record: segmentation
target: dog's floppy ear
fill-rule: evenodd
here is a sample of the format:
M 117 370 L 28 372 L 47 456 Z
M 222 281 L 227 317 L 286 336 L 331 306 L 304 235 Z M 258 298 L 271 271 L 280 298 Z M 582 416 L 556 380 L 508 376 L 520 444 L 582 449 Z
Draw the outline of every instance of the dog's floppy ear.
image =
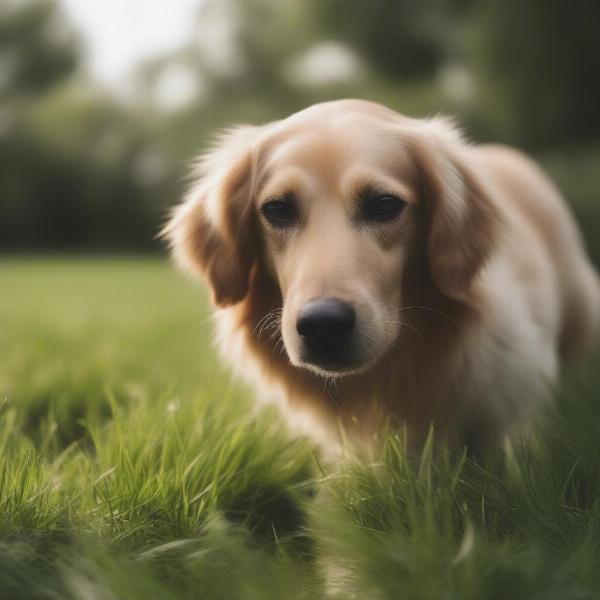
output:
M 417 178 L 425 206 L 427 225 L 427 256 L 430 273 L 438 289 L 446 296 L 458 301 L 469 301 L 474 280 L 494 250 L 500 231 L 500 215 L 485 184 L 470 167 L 465 155 L 468 151 L 468 147 L 451 123 L 439 118 L 426 123 L 425 130 L 413 139 L 411 144 L 417 169 Z
M 216 305 L 226 307 L 242 301 L 248 293 L 251 274 L 256 258 L 253 198 L 256 175 L 256 142 L 259 128 L 248 126 L 230 130 L 221 137 L 214 149 L 201 158 L 193 175 L 194 181 L 190 191 L 182 204 L 177 208 L 161 234 L 169 241 L 174 256 L 179 265 L 192 273 L 204 276 L 212 290 L 213 300 Z

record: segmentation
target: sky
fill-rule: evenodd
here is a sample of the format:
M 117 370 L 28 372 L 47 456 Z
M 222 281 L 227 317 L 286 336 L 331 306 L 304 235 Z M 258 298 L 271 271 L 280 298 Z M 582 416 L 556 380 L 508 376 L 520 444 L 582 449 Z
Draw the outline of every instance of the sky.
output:
M 60 0 L 60 4 L 74 26 L 82 36 L 85 50 L 85 59 L 94 77 L 103 83 L 114 87 L 125 81 L 133 66 L 142 60 L 163 54 L 180 46 L 183 40 L 189 39 L 194 26 L 194 15 L 203 0 Z

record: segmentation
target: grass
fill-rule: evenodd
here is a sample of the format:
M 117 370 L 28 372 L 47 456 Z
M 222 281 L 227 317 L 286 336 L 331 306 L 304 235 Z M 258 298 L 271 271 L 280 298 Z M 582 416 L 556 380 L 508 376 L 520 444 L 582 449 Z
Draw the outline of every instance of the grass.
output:
M 336 467 L 320 465 L 310 441 L 292 438 L 275 410 L 254 410 L 249 390 L 233 382 L 211 348 L 208 306 L 200 290 L 177 275 L 165 261 L 134 258 L 2 259 L 0 269 L 0 598 L 224 598 L 300 598 L 589 599 L 600 597 L 600 376 L 593 364 L 570 376 L 530 440 L 503 447 L 477 462 L 429 444 L 420 457 L 406 458 L 402 432 L 388 432 L 374 460 L 351 455 Z

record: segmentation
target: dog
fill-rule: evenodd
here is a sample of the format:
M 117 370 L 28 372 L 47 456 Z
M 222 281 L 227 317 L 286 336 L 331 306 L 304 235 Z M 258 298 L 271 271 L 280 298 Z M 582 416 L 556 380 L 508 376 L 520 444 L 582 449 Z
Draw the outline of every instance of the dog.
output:
M 499 145 L 470 145 L 452 120 L 442 117 L 413 119 L 378 104 L 360 100 L 341 100 L 314 105 L 285 119 L 260 126 L 243 126 L 227 131 L 195 167 L 190 193 L 174 211 L 164 231 L 178 265 L 208 281 L 216 308 L 217 333 L 223 355 L 263 390 L 278 390 L 293 422 L 303 422 L 320 441 L 346 438 L 368 444 L 390 423 L 405 426 L 409 439 L 421 444 L 432 426 L 436 437 L 453 446 L 484 447 L 527 425 L 549 399 L 562 361 L 571 361 L 591 349 L 600 329 L 600 286 L 574 222 L 560 194 L 536 164 L 516 150 Z

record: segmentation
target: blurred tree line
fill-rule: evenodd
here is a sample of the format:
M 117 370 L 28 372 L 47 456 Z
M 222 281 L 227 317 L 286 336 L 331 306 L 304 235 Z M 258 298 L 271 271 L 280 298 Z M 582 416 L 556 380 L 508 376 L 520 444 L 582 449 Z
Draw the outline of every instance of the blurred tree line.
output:
M 196 34 L 178 49 L 140 66 L 132 76 L 133 94 L 124 101 L 91 81 L 81 61 L 81 44 L 54 0 L 31 0 L 0 7 L 0 248 L 15 250 L 56 249 L 148 249 L 156 245 L 154 238 L 167 209 L 181 194 L 187 161 L 208 142 L 215 129 L 237 121 L 257 122 L 282 117 L 313 102 L 347 96 L 370 98 L 417 117 L 438 112 L 456 113 L 473 139 L 502 141 L 526 148 L 545 163 L 569 197 L 587 229 L 595 255 L 600 258 L 600 246 L 592 234 L 600 229 L 600 208 L 596 198 L 600 183 L 597 165 L 600 158 L 600 53 L 595 29 L 600 16 L 600 4 L 591 0 L 527 0 L 306 0 L 302 2 L 280 2 L 276 0 L 206 0 L 198 5 Z M 174 103 L 172 90 L 181 92 Z
M 12 249 L 68 249 L 90 247 L 123 248 L 150 247 L 164 195 L 172 193 L 175 181 L 162 174 L 160 182 L 146 171 L 152 166 L 153 133 L 136 113 L 82 82 L 76 82 L 81 54 L 79 40 L 69 28 L 54 2 L 43 0 L 13 5 L 0 10 L 0 247 Z

